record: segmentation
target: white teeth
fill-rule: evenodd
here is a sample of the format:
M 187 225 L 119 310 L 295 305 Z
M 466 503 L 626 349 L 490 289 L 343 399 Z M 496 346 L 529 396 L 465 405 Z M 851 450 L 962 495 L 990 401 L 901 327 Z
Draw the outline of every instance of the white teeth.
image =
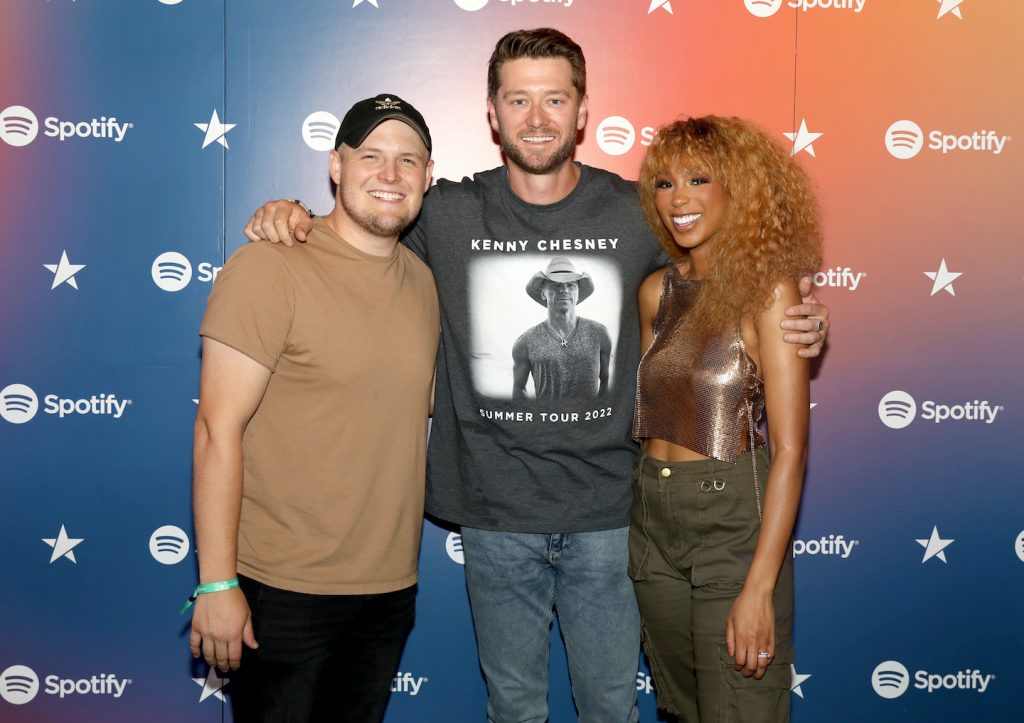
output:
M 687 214 L 679 216 L 672 216 L 673 223 L 680 225 L 688 225 L 696 221 L 702 215 L 698 213 L 691 214 Z
M 554 140 L 554 136 L 525 136 L 522 140 L 528 143 L 534 143 L 549 142 Z
M 381 200 L 392 201 L 399 201 L 403 199 L 404 195 L 392 192 L 376 191 L 372 191 L 368 194 Z

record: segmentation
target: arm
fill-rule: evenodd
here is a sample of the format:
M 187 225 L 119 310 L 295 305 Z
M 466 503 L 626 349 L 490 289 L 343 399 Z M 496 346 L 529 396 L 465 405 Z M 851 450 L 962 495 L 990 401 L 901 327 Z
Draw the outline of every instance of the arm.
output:
M 788 550 L 801 495 L 807 451 L 809 404 L 809 365 L 805 359 L 793 355 L 776 330 L 786 311 L 798 298 L 797 286 L 788 280 L 776 287 L 773 304 L 754 322 L 759 358 L 757 362 L 763 375 L 772 459 L 763 497 L 763 516 L 752 563 L 742 590 L 731 610 L 727 622 L 726 637 L 728 653 L 735 658 L 736 669 L 760 679 L 771 659 L 757 659 L 757 651 L 766 651 L 775 655 L 775 622 L 773 596 L 779 573 Z
M 526 385 L 530 374 L 531 369 L 525 334 L 516 341 L 513 347 L 512 353 L 513 359 L 513 393 L 512 398 L 516 400 L 522 400 L 527 399 Z
M 242 434 L 261 400 L 270 378 L 271 371 L 235 349 L 203 336 L 199 405 L 195 425 L 193 498 L 195 530 L 201 583 L 228 580 L 236 576 L 238 526 L 242 492 Z M 248 606 L 240 589 L 234 589 L 202 595 L 196 600 L 189 645 L 194 658 L 202 654 L 211 667 L 216 664 L 221 670 L 238 669 L 240 662 L 243 642 L 251 648 L 257 647 Z
M 784 330 L 799 333 L 787 333 L 782 336 L 786 343 L 808 345 L 797 350 L 797 354 L 804 358 L 817 357 L 821 352 L 830 327 L 828 307 L 820 303 L 813 293 L 813 284 L 810 276 L 805 276 L 800 279 L 799 287 L 800 303 L 789 307 L 785 310 L 785 317 L 780 321 L 779 326 Z
M 295 241 L 304 242 L 312 226 L 312 219 L 303 207 L 292 201 L 286 200 L 268 201 L 256 211 L 244 228 L 244 234 L 251 241 L 269 241 L 273 243 L 282 243 L 291 247 Z

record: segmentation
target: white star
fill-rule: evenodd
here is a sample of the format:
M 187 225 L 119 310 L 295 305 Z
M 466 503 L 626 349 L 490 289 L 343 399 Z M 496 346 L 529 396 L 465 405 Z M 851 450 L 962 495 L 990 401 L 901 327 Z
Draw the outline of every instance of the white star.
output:
M 812 143 L 823 135 L 823 133 L 813 133 L 809 132 L 805 119 L 801 119 L 800 127 L 796 133 L 783 133 L 787 138 L 793 142 L 793 147 L 791 151 L 791 155 L 795 155 L 801 151 L 805 150 L 814 158 L 815 154 Z
M 194 124 L 197 128 L 205 132 L 204 142 L 202 148 L 205 148 L 215 141 L 225 148 L 229 148 L 226 137 L 227 132 L 234 128 L 238 124 L 227 124 L 221 123 L 216 109 L 213 109 L 209 124 L 197 123 Z
M 959 19 L 963 19 L 961 13 L 959 6 L 964 0 L 935 0 L 940 3 L 940 8 L 937 17 L 937 19 L 942 17 L 947 14 L 951 14 L 955 16 Z
M 364 2 L 367 2 L 374 7 L 379 9 L 378 0 L 354 0 L 352 8 L 354 8 Z
M 206 678 L 191 678 L 195 683 L 203 688 L 199 701 L 200 703 L 213 696 L 222 701 L 225 701 L 223 688 L 230 683 L 228 677 L 221 677 L 216 671 L 216 669 L 211 667 Z
M 947 562 L 944 551 L 944 549 L 954 542 L 954 539 L 941 539 L 937 530 L 937 526 L 933 526 L 933 530 L 929 539 L 917 539 L 916 542 L 926 549 L 922 560 L 922 564 L 933 557 L 936 557 L 945 563 Z
M 963 272 L 949 272 L 944 257 L 940 263 L 939 269 L 935 272 L 923 272 L 929 279 L 933 280 L 933 284 L 930 296 L 934 296 L 939 290 L 945 290 L 951 295 L 955 296 L 955 292 L 952 285 L 953 281 L 963 274 Z
M 815 402 L 811 402 L 810 405 L 810 409 L 813 409 L 819 404 Z
M 802 698 L 804 697 L 800 685 L 810 678 L 812 674 L 806 674 L 802 675 L 798 674 L 793 664 L 790 664 L 792 679 L 790 690 Z
M 86 266 L 83 264 L 70 264 L 66 250 L 63 250 L 60 261 L 56 264 L 44 264 L 44 267 L 55 275 L 51 286 L 51 290 L 65 282 L 77 291 L 78 286 L 74 277 L 76 273 Z
M 51 564 L 61 557 L 65 557 L 73 563 L 78 564 L 72 549 L 83 542 L 84 538 L 69 538 L 66 532 L 65 526 L 62 524 L 59 532 L 57 538 L 42 538 L 42 541 L 50 546 L 53 550 L 49 563 Z
M 650 6 L 648 12 L 650 14 L 660 7 L 665 9 L 669 14 L 673 14 L 673 12 L 670 0 L 651 0 Z

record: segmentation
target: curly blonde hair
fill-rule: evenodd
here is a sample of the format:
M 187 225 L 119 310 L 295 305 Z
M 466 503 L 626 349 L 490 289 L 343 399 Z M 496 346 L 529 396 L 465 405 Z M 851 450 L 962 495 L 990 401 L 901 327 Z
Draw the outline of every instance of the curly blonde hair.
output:
M 722 184 L 729 200 L 725 218 L 717 233 L 720 241 L 708 249 L 711 271 L 691 312 L 706 335 L 734 327 L 740 318 L 758 314 L 771 304 L 774 289 L 782 279 L 795 279 L 814 272 L 820 264 L 821 232 L 818 210 L 808 177 L 790 155 L 754 124 L 742 119 L 708 116 L 681 120 L 660 128 L 651 144 L 642 165 L 638 184 L 640 200 L 645 215 L 667 255 L 685 264 L 689 255 L 676 244 L 670 232 L 664 225 L 655 205 L 656 177 L 682 164 L 706 174 Z

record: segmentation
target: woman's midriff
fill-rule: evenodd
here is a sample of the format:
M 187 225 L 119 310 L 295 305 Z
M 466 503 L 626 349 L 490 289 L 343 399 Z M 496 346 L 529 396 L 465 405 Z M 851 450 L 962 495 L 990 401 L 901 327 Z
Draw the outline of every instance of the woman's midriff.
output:
M 655 459 L 667 462 L 675 462 L 696 461 L 709 459 L 708 457 L 690 449 L 661 439 L 648 438 L 643 441 L 643 448 L 646 454 Z M 741 452 L 746 452 L 746 444 Z

